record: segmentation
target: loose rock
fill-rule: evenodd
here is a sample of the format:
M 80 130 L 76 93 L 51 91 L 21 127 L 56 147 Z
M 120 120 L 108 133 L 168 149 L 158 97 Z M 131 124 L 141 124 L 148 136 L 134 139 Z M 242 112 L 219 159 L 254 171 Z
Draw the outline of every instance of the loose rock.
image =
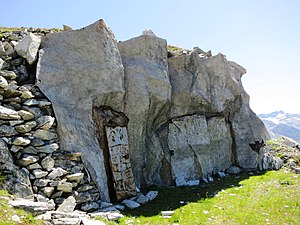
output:
M 122 204 L 124 204 L 127 208 L 131 209 L 134 209 L 140 207 L 140 204 L 134 201 L 130 200 L 126 200 L 128 199 L 124 200 L 123 199 Z
M 22 39 L 16 46 L 15 49 L 19 55 L 26 59 L 27 61 L 30 65 L 34 63 L 37 58 L 37 54 L 41 41 L 41 37 L 39 37 L 31 33 L 30 33 Z
M 17 137 L 13 142 L 13 145 L 21 146 L 25 146 L 30 144 L 31 141 L 29 139 L 21 137 Z
M 69 212 L 73 212 L 76 206 L 76 201 L 74 197 L 72 196 L 69 197 L 60 205 L 56 211 L 60 212 L 64 212 L 68 213 Z

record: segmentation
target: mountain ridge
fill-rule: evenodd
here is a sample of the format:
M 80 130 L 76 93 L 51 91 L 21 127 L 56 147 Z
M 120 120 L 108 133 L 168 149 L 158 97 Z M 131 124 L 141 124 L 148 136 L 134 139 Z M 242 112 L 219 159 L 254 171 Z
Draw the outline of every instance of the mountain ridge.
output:
M 277 138 L 283 136 L 290 138 L 298 142 L 300 142 L 300 114 L 296 114 L 286 113 L 282 110 L 278 111 L 275 111 L 268 114 L 258 114 L 259 118 L 263 121 L 270 134 L 271 138 Z

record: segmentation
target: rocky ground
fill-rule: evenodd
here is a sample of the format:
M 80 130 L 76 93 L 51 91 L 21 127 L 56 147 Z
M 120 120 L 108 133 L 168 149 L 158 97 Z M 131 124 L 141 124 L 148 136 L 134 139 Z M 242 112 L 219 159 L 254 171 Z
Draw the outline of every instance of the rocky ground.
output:
M 283 161 L 283 166 L 289 169 L 293 172 L 299 174 L 300 174 L 300 147 L 299 143 L 293 141 L 287 138 L 283 137 L 281 139 L 273 140 L 268 140 L 267 144 L 265 151 L 269 152 L 267 153 L 269 154 L 279 158 Z

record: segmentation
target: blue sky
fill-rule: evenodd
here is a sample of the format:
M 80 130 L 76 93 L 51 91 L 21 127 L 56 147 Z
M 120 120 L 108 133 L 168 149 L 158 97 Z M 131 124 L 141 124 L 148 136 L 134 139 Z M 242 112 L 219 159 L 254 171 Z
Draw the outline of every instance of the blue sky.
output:
M 61 28 L 64 23 L 74 28 L 80 28 L 88 25 L 102 18 L 113 31 L 118 40 L 125 40 L 140 35 L 144 29 L 152 29 L 157 36 L 167 39 L 168 43 L 190 49 L 197 46 L 204 50 L 212 50 L 213 54 L 220 52 L 226 55 L 228 60 L 235 61 L 247 69 L 247 73 L 242 79 L 245 89 L 250 95 L 250 104 L 255 113 L 266 113 L 276 110 L 282 110 L 292 113 L 300 113 L 300 0 L 211 0 L 207 1 L 197 0 L 174 1 L 164 0 L 141 1 L 133 0 L 123 1 L 119 0 L 115 1 L 88 0 L 82 1 L 61 0 L 43 1 L 32 0 L 28 1 L 21 0 L 1 1 L 0 26 L 15 27 L 56 27 Z

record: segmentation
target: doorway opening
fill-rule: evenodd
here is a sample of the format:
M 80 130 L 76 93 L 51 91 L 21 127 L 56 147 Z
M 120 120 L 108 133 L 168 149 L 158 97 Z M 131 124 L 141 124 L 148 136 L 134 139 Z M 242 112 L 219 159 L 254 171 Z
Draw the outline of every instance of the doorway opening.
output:
M 134 180 L 133 173 L 131 167 L 129 153 L 129 149 L 127 127 L 129 119 L 125 115 L 124 113 L 115 111 L 111 107 L 104 106 L 100 107 L 93 107 L 93 120 L 96 126 L 98 140 L 100 147 L 103 151 L 104 162 L 107 178 L 108 190 L 111 202 L 119 202 L 122 200 L 136 195 L 136 186 Z

